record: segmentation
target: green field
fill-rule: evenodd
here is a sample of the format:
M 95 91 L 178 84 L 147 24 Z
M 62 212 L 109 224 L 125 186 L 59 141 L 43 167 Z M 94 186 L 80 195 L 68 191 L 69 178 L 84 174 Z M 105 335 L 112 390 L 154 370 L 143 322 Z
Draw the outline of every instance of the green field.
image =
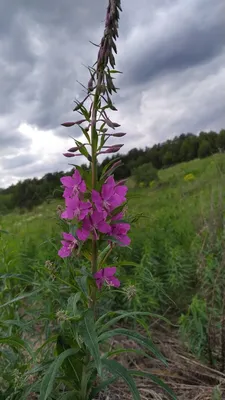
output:
M 129 217 L 139 217 L 132 225 L 131 236 L 132 240 L 130 248 L 118 248 L 111 258 L 112 265 L 128 259 L 132 264 L 119 269 L 122 283 L 122 293 L 109 295 L 109 304 L 130 309 L 155 312 L 162 314 L 179 326 L 181 337 L 185 337 L 192 353 L 219 368 L 220 337 L 224 328 L 225 298 L 224 196 L 225 192 L 225 154 L 220 154 L 201 160 L 196 160 L 159 171 L 159 182 L 151 188 L 134 188 L 133 180 L 129 178 L 128 213 Z M 89 264 L 78 259 L 73 261 L 62 261 L 57 254 L 60 243 L 61 228 L 57 214 L 58 202 L 43 204 L 30 212 L 21 213 L 17 211 L 0 217 L 0 271 L 2 275 L 1 302 L 3 306 L 2 326 L 12 332 L 14 328 L 8 326 L 6 321 L 15 320 L 20 322 L 32 315 L 28 331 L 31 332 L 40 317 L 44 315 L 47 322 L 44 327 L 45 333 L 49 331 L 52 321 L 65 302 L 65 296 L 61 293 L 58 303 L 55 299 L 55 291 L 60 290 L 60 286 L 54 286 L 56 282 L 61 285 L 69 274 L 73 274 L 74 266 L 78 267 Z M 40 287 L 44 290 L 35 297 L 35 307 L 30 293 Z M 21 307 L 25 308 L 23 318 L 19 312 Z M 50 260 L 51 268 L 45 263 Z

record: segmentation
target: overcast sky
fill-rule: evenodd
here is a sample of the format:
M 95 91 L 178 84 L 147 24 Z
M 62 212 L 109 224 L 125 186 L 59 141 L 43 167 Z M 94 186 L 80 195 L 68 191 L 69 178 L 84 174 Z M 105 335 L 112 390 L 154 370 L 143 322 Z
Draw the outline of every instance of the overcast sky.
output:
M 27 177 L 42 177 L 45 173 L 68 169 L 69 161 L 61 154 L 74 144 L 69 135 L 79 137 L 79 130 L 62 128 L 60 123 L 76 119 L 76 114 L 72 110 L 76 98 L 82 99 L 82 89 L 76 81 L 86 84 L 89 78 L 87 70 L 84 65 L 91 65 L 95 62 L 97 48 L 90 44 L 89 40 L 99 43 L 103 32 L 107 0 L 0 0 L 0 187 L 5 187 Z M 124 72 L 117 81 L 121 92 L 113 99 L 119 111 L 114 114 L 114 118 L 128 134 L 125 138 L 124 153 L 132 148 L 149 146 L 182 133 L 191 132 L 196 134 L 202 130 L 219 130 L 225 127 L 225 0 L 122 0 L 123 11 L 120 21 L 120 35 L 117 46 L 118 50 L 117 67 Z

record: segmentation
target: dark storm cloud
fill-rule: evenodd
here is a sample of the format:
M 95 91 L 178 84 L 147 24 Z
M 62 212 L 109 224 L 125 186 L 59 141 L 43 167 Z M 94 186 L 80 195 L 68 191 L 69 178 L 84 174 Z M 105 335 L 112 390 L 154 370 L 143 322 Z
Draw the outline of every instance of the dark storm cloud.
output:
M 82 69 L 81 63 L 92 64 L 95 59 L 91 56 L 96 54 L 96 49 L 88 41 L 97 39 L 98 28 L 102 31 L 107 0 L 97 0 L 94 7 L 90 6 L 90 0 L 38 1 L 25 1 L 3 0 L 0 5 L 0 83 L 1 87 L 0 110 L 1 115 L 11 112 L 19 111 L 21 119 L 25 119 L 27 123 L 37 126 L 41 129 L 57 129 L 73 106 L 73 100 L 82 92 L 76 81 L 84 76 L 86 81 L 89 74 L 85 70 L 80 75 L 78 71 Z M 57 134 L 64 133 L 58 129 Z
M 10 158 L 2 158 L 1 163 L 3 168 L 7 170 L 11 170 L 15 168 L 19 168 L 22 166 L 29 166 L 29 169 L 31 165 L 35 163 L 35 162 L 38 158 L 38 156 L 32 155 L 26 154 L 28 155 L 20 155 Z
M 3 131 L 0 126 L 0 157 L 4 154 L 12 154 L 19 149 L 22 149 L 30 145 L 31 140 L 23 135 L 19 132 L 13 131 L 8 130 L 6 127 Z
M 221 69 L 224 64 L 225 26 L 224 22 L 225 6 L 224 0 L 138 0 L 122 0 L 123 11 L 120 22 L 120 37 L 118 43 L 117 67 L 124 72 L 116 80 L 121 90 L 113 99 L 120 112 L 115 118 L 128 133 L 123 150 L 127 151 L 133 146 L 142 146 L 149 145 L 188 130 L 195 133 L 203 129 L 221 129 L 225 124 L 224 114 L 225 100 L 224 74 Z M 70 136 L 79 137 L 80 131 L 77 127 L 68 129 L 60 126 L 61 122 L 77 120 L 78 115 L 72 112 L 75 98 L 81 100 L 84 94 L 77 80 L 86 85 L 89 77 L 88 71 L 83 65 L 92 65 L 96 59 L 97 50 L 88 41 L 99 43 L 104 29 L 104 22 L 107 0 L 0 0 L 0 154 L 4 156 L 13 154 L 15 164 L 21 162 L 21 166 L 17 165 L 14 174 L 12 163 L 7 175 L 17 177 L 35 176 L 62 168 L 67 170 L 67 162 L 51 156 L 46 160 L 46 153 L 40 156 L 40 160 L 36 161 L 30 153 L 35 148 L 31 146 L 33 134 L 36 139 L 40 131 L 53 130 L 57 142 Z M 39 130 L 29 131 L 27 136 L 23 136 L 18 129 L 23 122 Z M 26 148 L 31 164 L 26 164 L 29 158 L 23 159 L 19 154 Z M 46 149 L 48 144 L 48 133 L 46 133 Z
M 218 55 L 225 50 L 225 25 L 224 21 L 225 9 L 225 4 L 223 0 L 214 1 L 212 0 L 200 0 L 194 2 L 190 0 L 189 3 L 185 2 L 168 2 L 168 18 L 159 18 L 158 23 L 162 23 L 160 31 L 154 24 L 149 24 L 145 31 L 145 41 L 142 35 L 136 37 L 136 41 L 133 45 L 133 53 L 127 55 L 129 63 L 123 60 L 122 66 L 127 65 L 125 81 L 134 84 L 140 84 L 149 82 L 159 75 L 168 74 L 172 72 L 179 72 L 185 69 L 207 62 Z M 190 5 L 192 5 L 192 12 L 189 12 Z

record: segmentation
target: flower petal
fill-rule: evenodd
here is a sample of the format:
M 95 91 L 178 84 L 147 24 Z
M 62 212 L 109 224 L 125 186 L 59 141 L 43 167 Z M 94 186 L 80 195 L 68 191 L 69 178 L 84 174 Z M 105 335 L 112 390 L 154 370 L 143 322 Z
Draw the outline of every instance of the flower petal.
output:
M 111 286 L 118 287 L 120 286 L 120 282 L 116 277 L 112 277 L 108 279 L 108 282 Z
M 97 225 L 97 229 L 102 233 L 109 233 L 111 232 L 111 228 L 109 224 L 104 221 L 100 221 Z
M 117 268 L 115 267 L 108 267 L 104 268 L 104 276 L 107 277 L 112 277 L 116 272 Z

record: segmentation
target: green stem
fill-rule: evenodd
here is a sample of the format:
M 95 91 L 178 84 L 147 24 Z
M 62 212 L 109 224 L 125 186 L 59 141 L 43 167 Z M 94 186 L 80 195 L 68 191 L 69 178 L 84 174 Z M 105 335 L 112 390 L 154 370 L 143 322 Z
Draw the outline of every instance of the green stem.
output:
M 92 110 L 91 121 L 91 138 L 92 158 L 91 162 L 92 180 L 92 189 L 96 189 L 97 179 L 97 155 L 98 139 L 96 127 L 97 114 L 98 110 L 98 106 L 100 87 L 102 78 L 102 74 L 100 72 L 98 79 L 97 85 L 94 97 Z M 92 259 L 91 263 L 92 271 L 93 276 L 97 271 L 97 263 L 98 253 L 97 242 L 93 235 L 92 240 Z M 95 310 L 96 296 L 96 288 L 93 288 L 91 294 L 91 300 L 88 305 Z

